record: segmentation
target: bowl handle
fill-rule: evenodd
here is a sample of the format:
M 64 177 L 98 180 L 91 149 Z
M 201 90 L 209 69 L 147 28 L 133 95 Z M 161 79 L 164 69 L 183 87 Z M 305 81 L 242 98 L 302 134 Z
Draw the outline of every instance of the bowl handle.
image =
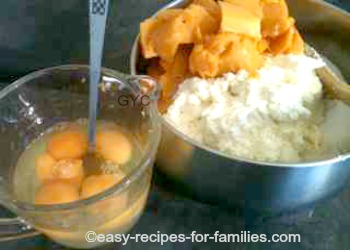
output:
M 34 228 L 27 224 L 24 220 L 19 217 L 15 217 L 13 218 L 0 218 L 0 242 L 2 242 L 16 240 L 32 237 L 39 235 L 40 233 L 34 229 Z
M 131 75 L 133 76 L 128 76 L 126 80 L 127 80 L 129 84 L 135 93 L 136 94 L 147 95 L 151 101 L 158 101 L 162 89 L 160 83 L 155 79 L 149 76 L 143 75 Z

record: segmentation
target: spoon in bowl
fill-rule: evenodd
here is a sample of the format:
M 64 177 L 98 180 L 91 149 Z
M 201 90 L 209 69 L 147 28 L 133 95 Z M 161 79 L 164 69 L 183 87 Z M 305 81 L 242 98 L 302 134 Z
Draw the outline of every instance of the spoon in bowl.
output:
M 109 3 L 109 0 L 89 0 L 89 10 L 90 32 L 90 66 L 89 99 L 89 126 L 88 130 L 89 146 L 89 152 L 84 158 L 84 165 L 88 173 L 89 172 L 96 172 L 96 166 L 98 166 L 100 161 L 96 155 L 94 154 L 96 142 L 96 126 L 98 103 L 98 87 L 101 75 L 101 69 L 103 49 L 107 15 Z

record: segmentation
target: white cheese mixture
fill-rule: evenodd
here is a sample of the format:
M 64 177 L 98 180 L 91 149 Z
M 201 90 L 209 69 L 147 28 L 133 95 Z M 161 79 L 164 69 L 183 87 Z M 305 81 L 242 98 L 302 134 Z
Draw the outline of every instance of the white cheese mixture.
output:
M 230 155 L 262 161 L 277 162 L 295 162 L 307 158 L 311 158 L 321 150 L 322 138 L 319 127 L 323 117 L 322 85 L 315 73 L 315 69 L 324 65 L 322 61 L 316 60 L 306 56 L 288 55 L 281 55 L 267 59 L 264 67 L 260 69 L 255 77 L 250 77 L 246 71 L 241 71 L 236 74 L 228 73 L 219 78 L 211 79 L 191 78 L 184 81 L 180 86 L 173 102 L 164 117 L 179 130 L 191 138 L 210 147 Z

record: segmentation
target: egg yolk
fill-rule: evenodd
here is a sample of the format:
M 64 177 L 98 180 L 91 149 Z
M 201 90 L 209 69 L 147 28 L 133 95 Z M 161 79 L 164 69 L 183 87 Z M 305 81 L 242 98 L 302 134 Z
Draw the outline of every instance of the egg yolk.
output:
M 53 166 L 58 162 L 49 154 L 46 153 L 39 155 L 36 160 L 36 173 L 37 177 L 39 180 L 41 182 L 55 178 L 54 175 L 53 170 L 52 172 Z
M 84 177 L 83 161 L 79 159 L 68 159 L 57 161 L 52 158 L 53 157 L 46 153 L 41 155 L 37 158 L 36 167 L 36 171 L 39 181 L 43 182 L 52 180 L 57 179 L 62 179 L 70 182 L 78 186 L 80 185 Z
M 65 159 L 67 160 L 62 160 L 58 161 L 54 166 L 53 164 L 52 170 L 54 177 L 58 179 L 63 179 L 70 182 L 75 185 L 80 186 L 81 183 L 84 177 L 84 174 L 83 161 L 79 159 Z
M 66 203 L 75 201 L 79 199 L 79 192 L 78 188 L 74 185 L 68 182 L 61 180 L 55 180 L 53 181 L 44 183 L 37 191 L 35 197 L 35 203 L 38 204 L 44 204 L 48 205 L 55 204 Z
M 132 154 L 132 145 L 129 139 L 122 133 L 118 131 L 114 130 L 104 130 L 106 131 L 101 131 L 97 133 L 96 138 L 96 151 L 104 157 L 105 159 L 117 164 L 123 164 L 127 163 L 130 159 Z
M 116 174 L 96 175 L 92 175 L 86 178 L 83 183 L 82 185 L 81 192 L 81 197 L 83 198 L 87 198 L 91 196 L 95 195 L 106 190 L 114 185 L 123 179 L 125 175 L 121 173 L 120 174 Z
M 81 198 L 87 198 L 100 193 L 112 187 L 123 179 L 125 175 L 123 173 L 115 174 L 91 175 L 85 179 L 82 185 L 81 192 Z M 127 208 L 128 200 L 128 192 L 123 192 L 115 195 L 110 195 L 101 200 L 87 209 L 90 216 L 99 216 L 102 210 L 106 216 L 115 215 L 123 211 Z
M 77 130 L 72 130 L 70 131 L 64 131 L 53 134 L 49 140 L 47 144 L 47 149 L 50 154 L 57 160 L 65 159 L 70 158 L 81 158 L 87 151 L 88 147 L 88 143 L 87 138 L 85 134 Z

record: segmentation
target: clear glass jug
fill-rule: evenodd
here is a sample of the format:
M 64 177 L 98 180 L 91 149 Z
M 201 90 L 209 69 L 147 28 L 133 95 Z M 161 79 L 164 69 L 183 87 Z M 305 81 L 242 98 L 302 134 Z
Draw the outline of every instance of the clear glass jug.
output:
M 157 111 L 157 102 L 159 91 L 159 86 L 155 80 L 145 76 L 130 76 L 108 69 L 103 69 L 99 89 L 99 96 L 98 119 L 114 122 L 123 126 L 133 133 L 141 149 L 138 163 L 133 167 L 122 181 L 109 189 L 90 198 L 69 203 L 54 205 L 38 205 L 18 199 L 13 188 L 13 182 L 14 168 L 19 157 L 29 143 L 55 124 L 88 117 L 88 93 L 89 71 L 87 66 L 77 65 L 67 65 L 37 71 L 18 80 L 0 92 L 0 138 L 1 155 L 0 159 L 1 167 L 0 198 L 1 204 L 19 217 L 13 218 L 6 218 L 0 219 L 0 232 L 5 232 L 0 237 L 1 241 L 34 235 L 41 232 L 56 241 L 69 247 L 86 248 L 94 247 L 102 243 L 96 242 L 88 242 L 85 238 L 85 232 L 92 230 L 98 233 L 125 233 L 136 223 L 146 203 L 151 180 L 153 163 L 160 137 L 160 124 Z M 121 197 L 127 196 L 127 202 L 121 207 L 117 205 Z

